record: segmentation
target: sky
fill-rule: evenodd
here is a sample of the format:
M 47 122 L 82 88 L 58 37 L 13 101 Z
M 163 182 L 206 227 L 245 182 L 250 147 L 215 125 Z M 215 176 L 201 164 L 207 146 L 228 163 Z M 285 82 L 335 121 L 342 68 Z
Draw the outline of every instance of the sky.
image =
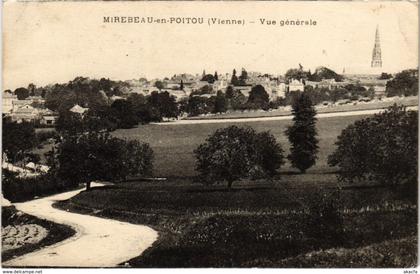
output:
M 150 2 L 5 2 L 3 9 L 3 89 L 13 89 L 33 83 L 40 86 L 52 83 L 65 83 L 79 76 L 95 78 L 107 77 L 116 80 L 138 79 L 143 76 L 149 79 L 183 73 L 200 73 L 204 70 L 211 73 L 217 70 L 219 74 L 239 70 L 243 67 L 248 70 L 274 74 L 283 74 L 288 68 L 295 68 L 302 64 L 304 68 L 313 70 L 319 66 L 327 66 L 341 73 L 373 73 L 370 67 L 376 26 L 380 31 L 383 66 L 382 71 L 393 73 L 408 68 L 416 68 L 418 64 L 418 25 L 417 2 L 300 2 L 167 2 Z M 103 16 L 132 16 L 161 18 L 178 17 L 204 17 L 204 25 L 172 24 L 112 24 L 103 22 Z M 245 25 L 208 25 L 206 20 L 211 17 L 245 20 Z M 313 20 L 317 22 L 317 26 L 279 26 L 279 20 Z M 261 25 L 259 19 L 276 20 L 278 25 Z

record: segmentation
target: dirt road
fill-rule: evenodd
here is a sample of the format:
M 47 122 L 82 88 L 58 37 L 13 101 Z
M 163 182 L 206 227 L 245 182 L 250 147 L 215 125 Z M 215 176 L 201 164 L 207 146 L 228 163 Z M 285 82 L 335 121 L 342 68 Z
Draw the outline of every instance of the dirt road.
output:
M 156 231 L 146 226 L 133 224 L 107 219 L 67 212 L 52 207 L 53 203 L 60 200 L 65 200 L 79 193 L 81 190 L 77 190 L 27 202 L 14 204 L 17 209 L 26 213 L 58 223 L 69 225 L 77 231 L 75 236 L 56 244 L 11 260 L 2 263 L 3 267 L 39 266 L 46 267 L 113 267 L 123 262 L 139 255 L 146 249 L 151 246 L 158 236 Z M 94 184 L 96 187 L 100 184 Z

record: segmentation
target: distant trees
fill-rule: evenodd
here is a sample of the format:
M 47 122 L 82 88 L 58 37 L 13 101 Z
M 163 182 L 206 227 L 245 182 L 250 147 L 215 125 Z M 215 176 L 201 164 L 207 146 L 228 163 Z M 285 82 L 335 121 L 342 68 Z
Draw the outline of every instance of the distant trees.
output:
M 316 122 L 316 111 L 310 99 L 306 93 L 302 93 L 293 103 L 292 107 L 293 121 L 293 125 L 286 130 L 286 134 L 291 144 L 290 153 L 287 158 L 291 161 L 292 166 L 298 169 L 303 173 L 305 173 L 307 169 L 314 165 L 317 158 L 318 146 L 317 133 L 315 124 Z
M 392 74 L 387 74 L 389 73 L 382 72 L 378 79 L 381 80 L 385 80 L 390 79 L 392 78 Z
M 23 100 L 30 96 L 29 91 L 29 90 L 23 87 L 19 87 L 21 88 L 17 88 L 14 92 L 15 95 L 17 95 L 17 99 L 19 100 Z
M 338 82 L 344 81 L 343 80 L 343 76 L 338 74 L 334 71 L 326 67 L 318 67 L 313 74 L 309 73 L 309 78 L 307 78 L 311 81 L 320 81 L 324 79 L 333 79 Z
M 199 173 L 202 180 L 207 183 L 226 182 L 229 189 L 232 187 L 233 182 L 242 178 L 248 178 L 255 179 L 274 175 L 277 169 L 284 163 L 283 158 L 283 151 L 281 147 L 277 142 L 273 135 L 268 132 L 262 132 L 258 133 L 253 129 L 249 127 L 244 127 L 230 126 L 230 127 L 219 129 L 207 138 L 206 142 L 200 145 L 194 152 L 197 159 L 197 164 L 196 168 Z
M 214 108 L 214 106 L 210 100 L 208 98 L 199 96 L 190 96 L 188 100 L 188 103 L 186 107 L 186 112 L 191 116 L 196 116 L 212 112 Z
M 285 78 L 288 80 L 294 79 L 299 80 L 308 80 L 310 76 L 311 75 L 309 71 L 304 71 L 303 68 L 298 68 L 300 69 L 289 69 L 285 74 Z
M 163 117 L 166 118 L 177 118 L 179 114 L 179 110 L 176 102 L 176 98 L 168 93 L 167 91 L 163 92 L 152 92 L 150 96 L 147 99 L 147 101 L 151 107 L 156 109 L 159 113 L 161 118 L 160 121 Z
M 407 111 L 405 107 L 395 105 L 384 112 L 371 117 L 359 120 L 345 128 L 338 137 L 336 143 L 337 148 L 333 154 L 329 156 L 328 163 L 334 167 L 338 167 L 338 177 L 340 181 L 345 181 L 352 182 L 356 180 L 373 180 L 385 184 L 395 185 L 402 183 L 417 183 L 418 145 L 418 115 L 417 111 Z
M 120 99 L 118 99 L 113 102 L 110 109 L 109 110 L 113 115 L 118 123 L 118 128 L 131 128 L 137 125 L 140 121 L 139 117 L 138 117 L 135 109 L 134 106 L 131 101 Z
M 12 163 L 23 159 L 26 152 L 35 146 L 36 142 L 36 137 L 34 128 L 32 124 L 24 122 L 22 123 L 11 122 L 9 119 L 3 118 L 2 123 L 2 149 Z
M 216 80 L 214 75 L 210 74 L 207 74 L 203 76 L 201 80 L 201 81 L 205 81 L 211 84 L 215 82 Z
M 215 103 L 213 112 L 216 113 L 221 113 L 226 112 L 227 108 L 227 100 L 225 95 L 222 91 L 218 91 L 215 99 Z
M 267 92 L 265 91 L 264 87 L 260 85 L 256 85 L 251 89 L 248 100 L 248 103 L 251 107 L 252 108 L 268 110 L 269 106 L 269 96 Z
M 387 82 L 386 87 L 386 94 L 388 97 L 399 96 L 412 96 L 418 94 L 418 71 L 413 69 L 409 70 L 405 70 L 395 75 L 394 79 Z
M 163 82 L 159 80 L 155 82 L 154 86 L 160 90 L 162 90 L 165 86 L 164 82 Z
M 233 69 L 233 71 L 231 79 L 231 85 L 235 86 L 239 84 L 239 82 L 238 78 L 236 74 L 236 69 Z
M 91 182 L 97 180 L 106 180 L 116 182 L 124 180 L 129 176 L 142 176 L 151 174 L 153 166 L 153 152 L 149 145 L 135 140 L 127 141 L 110 136 L 109 133 L 90 132 L 86 134 L 69 136 L 62 141 L 58 146 L 54 161 L 57 163 L 54 166 L 57 177 L 66 182 L 86 183 L 86 189 L 89 190 Z

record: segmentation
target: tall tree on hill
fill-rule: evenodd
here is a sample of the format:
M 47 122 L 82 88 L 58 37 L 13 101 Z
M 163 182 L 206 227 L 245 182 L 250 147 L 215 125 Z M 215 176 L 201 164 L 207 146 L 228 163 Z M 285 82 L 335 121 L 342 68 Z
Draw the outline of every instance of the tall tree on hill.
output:
M 226 112 L 227 108 L 227 102 L 225 94 L 221 91 L 219 90 L 215 99 L 215 104 L 213 112 L 215 113 L 219 113 Z
M 248 79 L 248 75 L 247 71 L 243 68 L 242 69 L 241 74 L 239 78 L 241 84 L 244 84 L 242 85 L 246 84 L 246 80 Z
M 298 168 L 303 173 L 305 173 L 307 169 L 314 165 L 317 158 L 318 144 L 316 126 L 316 111 L 309 97 L 303 92 L 293 103 L 292 108 L 292 112 L 294 116 L 293 121 L 295 123 L 286 130 L 286 134 L 291 144 L 290 153 L 288 157 L 293 167 Z
M 214 78 L 217 82 L 218 79 L 218 75 L 217 71 L 215 71 Z
M 231 79 L 231 84 L 235 86 L 236 85 L 238 84 L 238 77 L 236 75 L 236 69 L 233 69 L 233 71 Z
M 184 90 L 184 85 L 183 80 L 181 80 L 180 85 L 180 90 Z

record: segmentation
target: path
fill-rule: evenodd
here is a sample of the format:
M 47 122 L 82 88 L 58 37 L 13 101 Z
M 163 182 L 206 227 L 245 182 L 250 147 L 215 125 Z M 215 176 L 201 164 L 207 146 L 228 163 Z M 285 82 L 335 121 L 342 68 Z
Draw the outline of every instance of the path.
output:
M 151 124 L 161 125 L 166 126 L 186 124 L 198 124 L 221 123 L 231 123 L 248 122 L 269 121 L 286 120 L 290 120 L 294 117 L 291 115 L 286 115 L 282 116 L 261 117 L 245 118 L 228 118 L 216 119 L 178 120 L 170 122 L 166 122 L 152 123 Z M 386 110 L 381 108 L 379 109 L 368 110 L 350 111 L 337 112 L 325 113 L 321 113 L 317 114 L 316 118 L 340 117 L 349 116 L 366 115 L 370 115 L 378 113 Z M 417 110 L 419 106 L 412 106 L 407 108 L 407 110 Z
M 3 267 L 39 266 L 42 267 L 114 267 L 118 264 L 140 255 L 146 249 L 151 246 L 158 236 L 157 232 L 146 226 L 133 224 L 81 214 L 72 213 L 53 208 L 52 204 L 57 201 L 62 200 L 66 200 L 79 193 L 82 190 L 76 190 L 22 203 L 16 203 L 14 204 L 17 209 L 26 213 L 58 223 L 69 225 L 76 230 L 75 236 L 63 241 L 42 249 L 2 263 Z M 93 184 L 93 186 L 99 186 L 99 184 Z

